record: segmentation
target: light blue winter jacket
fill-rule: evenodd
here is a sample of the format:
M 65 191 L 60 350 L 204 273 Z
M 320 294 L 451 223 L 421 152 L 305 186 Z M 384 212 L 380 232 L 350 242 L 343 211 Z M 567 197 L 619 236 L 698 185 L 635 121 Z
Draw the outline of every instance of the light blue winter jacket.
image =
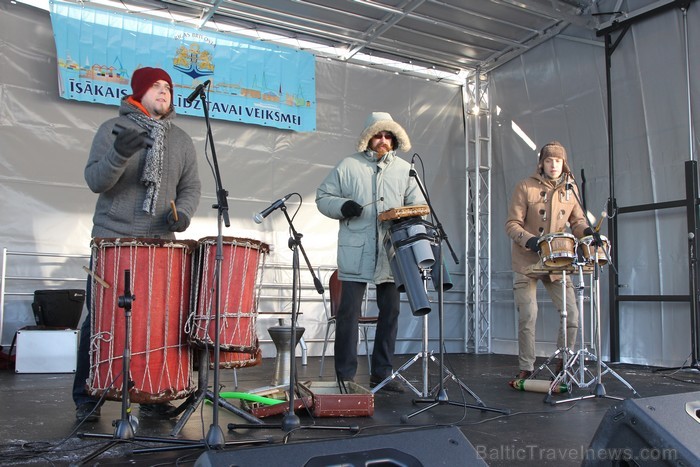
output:
M 348 281 L 381 283 L 394 281 L 383 244 L 384 237 L 390 226 L 390 221 L 378 222 L 378 213 L 394 208 L 405 206 L 425 204 L 425 200 L 414 178 L 409 176 L 410 164 L 395 155 L 395 151 L 391 151 L 378 161 L 371 155 L 366 152 L 358 152 L 343 159 L 328 175 L 317 190 L 316 203 L 320 212 L 328 217 L 339 220 L 337 259 L 340 279 Z M 364 207 L 362 214 L 358 217 L 344 219 L 340 209 L 347 200 L 353 200 Z

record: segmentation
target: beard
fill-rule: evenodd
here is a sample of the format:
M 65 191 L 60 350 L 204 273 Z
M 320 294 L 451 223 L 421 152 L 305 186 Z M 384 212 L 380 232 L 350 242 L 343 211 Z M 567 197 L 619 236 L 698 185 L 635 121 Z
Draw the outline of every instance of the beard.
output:
M 382 143 L 380 144 L 379 144 L 374 148 L 373 149 L 376 153 L 382 156 L 386 154 L 391 151 L 391 146 L 387 144 L 383 143 Z

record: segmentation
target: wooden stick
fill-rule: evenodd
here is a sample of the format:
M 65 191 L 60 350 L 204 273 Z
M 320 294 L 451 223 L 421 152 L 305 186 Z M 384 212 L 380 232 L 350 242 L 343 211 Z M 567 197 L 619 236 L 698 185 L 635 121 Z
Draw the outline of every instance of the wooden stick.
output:
M 176 208 L 175 201 L 171 199 L 170 204 L 173 215 L 173 218 L 175 222 L 178 222 L 178 214 Z
M 91 276 L 100 284 L 105 288 L 110 288 L 110 285 L 86 266 L 83 266 L 83 269 Z

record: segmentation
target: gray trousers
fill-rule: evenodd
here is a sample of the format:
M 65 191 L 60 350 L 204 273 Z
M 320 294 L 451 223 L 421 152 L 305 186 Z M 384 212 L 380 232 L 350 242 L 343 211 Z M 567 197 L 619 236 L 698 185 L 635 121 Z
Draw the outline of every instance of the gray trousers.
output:
M 552 301 L 560 313 L 564 308 L 563 290 L 561 281 L 552 282 L 547 275 L 536 278 L 531 277 L 515 272 L 514 277 L 514 299 L 519 313 L 518 324 L 519 370 L 533 371 L 535 360 L 535 333 L 538 308 L 536 296 L 537 281 L 541 280 Z M 570 350 L 575 346 L 577 337 L 579 318 L 574 288 L 569 275 L 566 279 L 566 345 Z M 564 347 L 563 331 L 560 324 L 557 340 L 558 349 Z

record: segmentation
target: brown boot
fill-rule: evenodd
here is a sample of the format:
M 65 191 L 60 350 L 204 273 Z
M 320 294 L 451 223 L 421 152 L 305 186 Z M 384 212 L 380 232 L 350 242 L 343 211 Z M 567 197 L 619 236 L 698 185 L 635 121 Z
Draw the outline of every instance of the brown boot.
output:
M 524 370 L 520 370 L 520 371 L 516 377 L 516 379 L 527 379 L 531 377 L 532 375 L 532 371 Z

